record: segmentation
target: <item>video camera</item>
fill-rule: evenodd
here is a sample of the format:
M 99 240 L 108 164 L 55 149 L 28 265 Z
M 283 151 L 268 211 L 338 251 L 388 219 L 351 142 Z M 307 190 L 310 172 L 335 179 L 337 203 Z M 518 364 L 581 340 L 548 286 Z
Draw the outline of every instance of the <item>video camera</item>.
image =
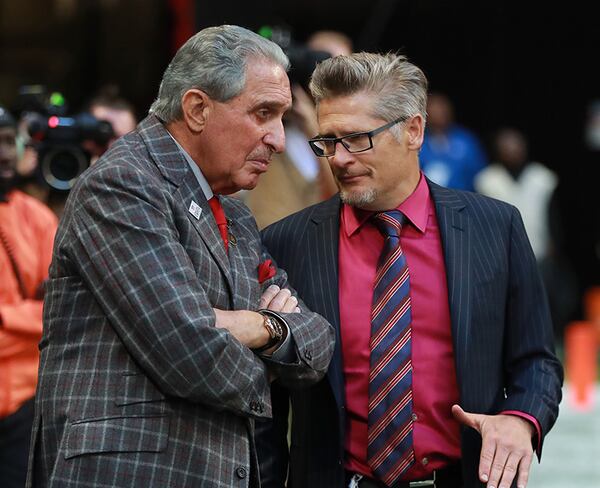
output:
M 89 167 L 92 154 L 91 146 L 105 150 L 114 133 L 110 122 L 99 120 L 87 113 L 66 116 L 67 108 L 63 97 L 58 92 L 47 96 L 45 88 L 39 85 L 23 86 L 19 91 L 19 107 L 38 155 L 38 174 L 44 182 L 54 189 L 62 191 L 70 190 L 79 176 Z
M 317 64 L 322 61 L 331 57 L 329 53 L 322 51 L 316 51 L 297 43 L 292 39 L 291 30 L 288 28 L 280 26 L 271 26 L 265 25 L 259 29 L 258 34 L 274 42 L 279 45 L 290 60 L 291 67 L 288 74 L 291 82 L 299 84 L 305 88 L 307 87 L 311 76 Z

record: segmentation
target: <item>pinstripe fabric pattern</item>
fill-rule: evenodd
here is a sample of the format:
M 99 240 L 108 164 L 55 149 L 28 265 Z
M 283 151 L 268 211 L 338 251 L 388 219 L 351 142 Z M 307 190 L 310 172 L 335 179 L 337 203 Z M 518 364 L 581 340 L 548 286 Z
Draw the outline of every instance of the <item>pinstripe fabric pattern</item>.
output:
M 375 279 L 371 320 L 367 461 L 374 474 L 388 486 L 392 486 L 414 462 L 415 456 L 413 448 L 412 425 L 411 307 L 410 302 L 410 281 L 408 265 L 401 246 L 400 235 L 405 218 L 400 211 L 394 210 L 374 215 L 373 220 L 386 239 L 380 258 Z
M 552 331 L 546 298 L 531 249 L 518 211 L 508 204 L 471 193 L 447 189 L 428 182 L 434 202 L 442 241 L 447 274 L 452 333 L 461 405 L 468 411 L 491 414 L 506 410 L 520 410 L 536 417 L 545 436 L 555 422 L 561 397 L 562 367 L 554 355 Z M 289 458 L 290 488 L 341 488 L 344 483 L 343 471 L 345 427 L 344 393 L 340 347 L 337 265 L 338 259 L 339 199 L 335 198 L 306 209 L 267 228 L 263 233 L 263 240 L 272 255 L 288 272 L 290 281 L 311 309 L 323 314 L 336 328 L 336 349 L 325 380 L 299 394 L 275 385 L 272 392 L 273 404 L 277 406 L 272 423 L 260 423 L 258 440 L 260 462 L 266 488 L 283 487 L 282 474 L 288 470 L 288 455 L 264 448 L 265 439 L 276 444 L 286 432 L 288 396 L 291 400 L 293 415 L 292 436 Z M 465 488 L 479 488 L 477 469 L 481 444 L 478 434 L 471 429 L 463 429 L 461 442 Z
M 191 170 L 169 135 L 155 117 L 150 116 L 82 176 L 72 191 L 57 235 L 46 295 L 40 369 L 28 486 L 61 487 L 134 487 L 258 487 L 255 450 L 253 441 L 254 419 L 271 416 L 267 363 L 282 384 L 296 387 L 316 382 L 324 373 L 333 349 L 333 331 L 324 320 L 301 304 L 302 314 L 284 314 L 295 343 L 297 358 L 292 365 L 259 358 L 224 330 L 215 328 L 213 308 L 256 310 L 261 292 L 273 282 L 285 287 L 288 281 L 283 270 L 260 286 L 257 273 L 258 264 L 269 257 L 262 248 L 256 224 L 243 203 L 223 196 L 222 203 L 237 241 L 231 243 L 227 257 L 215 220 Z M 193 201 L 203 210 L 197 218 L 188 211 Z

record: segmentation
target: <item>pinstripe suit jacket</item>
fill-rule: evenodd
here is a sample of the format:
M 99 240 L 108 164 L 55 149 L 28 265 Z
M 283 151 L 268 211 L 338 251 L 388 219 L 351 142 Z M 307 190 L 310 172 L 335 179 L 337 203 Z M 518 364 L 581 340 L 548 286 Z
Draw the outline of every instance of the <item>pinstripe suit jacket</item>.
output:
M 561 397 L 562 369 L 554 354 L 552 332 L 547 303 L 534 258 L 518 211 L 510 205 L 472 193 L 450 190 L 428 182 L 434 202 L 441 235 L 447 274 L 453 343 L 461 406 L 467 411 L 492 414 L 505 410 L 518 410 L 529 413 L 538 420 L 544 436 L 555 422 Z M 327 318 L 336 328 L 336 348 L 326 379 L 302 393 L 291 393 L 293 421 L 289 462 L 289 487 L 336 488 L 343 486 L 343 477 L 345 425 L 344 386 L 339 324 L 338 282 L 338 241 L 340 202 L 337 196 L 325 202 L 315 205 L 274 224 L 263 231 L 263 241 L 271 254 L 288 272 L 290 281 L 307 305 Z M 257 439 L 264 487 L 283 487 L 288 465 L 284 435 L 287 429 L 288 390 L 275 383 L 273 389 L 274 422 L 259 422 Z M 481 443 L 479 435 L 472 429 L 463 429 L 461 436 L 462 460 L 466 488 L 478 487 L 477 470 Z
M 323 318 L 302 308 L 303 314 L 284 314 L 295 344 L 295 361 L 288 365 L 260 358 L 223 329 L 215 328 L 213 308 L 256 310 L 262 291 L 272 283 L 287 285 L 284 271 L 260 285 L 256 268 L 266 258 L 255 222 L 246 207 L 234 198 L 221 198 L 235 238 L 227 256 L 209 206 L 188 164 L 159 120 L 150 116 L 82 176 L 72 191 L 56 239 L 46 296 L 40 368 L 29 470 L 29 486 L 70 487 L 258 487 L 258 468 L 253 438 L 254 419 L 272 415 L 267 366 L 289 386 L 312 384 L 324 375 L 333 350 L 333 330 Z M 188 210 L 193 201 L 203 210 L 198 218 Z

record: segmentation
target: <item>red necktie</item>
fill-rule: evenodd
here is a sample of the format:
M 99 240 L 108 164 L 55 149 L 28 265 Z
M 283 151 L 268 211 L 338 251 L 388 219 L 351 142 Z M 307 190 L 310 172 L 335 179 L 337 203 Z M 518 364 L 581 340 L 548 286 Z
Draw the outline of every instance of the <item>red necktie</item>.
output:
M 207 201 L 210 206 L 214 217 L 219 229 L 220 234 L 223 241 L 226 252 L 228 252 L 228 237 L 227 220 L 223 209 L 217 196 L 215 195 Z

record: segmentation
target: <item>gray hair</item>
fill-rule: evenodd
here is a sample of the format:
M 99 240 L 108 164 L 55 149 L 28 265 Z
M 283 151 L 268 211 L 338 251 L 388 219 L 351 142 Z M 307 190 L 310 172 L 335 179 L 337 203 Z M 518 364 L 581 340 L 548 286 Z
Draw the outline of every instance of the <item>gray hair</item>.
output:
M 409 62 L 405 56 L 391 53 L 383 54 L 362 52 L 344 56 L 338 56 L 324 60 L 316 68 L 311 78 L 310 91 L 317 105 L 324 99 L 346 96 L 361 92 L 373 93 L 375 97 L 371 115 L 389 122 L 403 116 L 411 116 L 419 114 L 426 120 L 427 89 L 428 85 L 426 77 L 421 69 Z
M 280 66 L 287 71 L 289 67 L 289 60 L 278 45 L 245 28 L 231 25 L 224 25 L 216 27 L 210 27 L 202 30 L 189 39 L 176 53 L 163 75 L 158 94 L 149 111 L 167 123 L 182 118 L 181 100 L 186 91 L 196 88 L 202 90 L 213 100 L 224 102 L 238 95 L 243 91 L 246 80 L 246 67 L 250 58 L 267 59 Z

